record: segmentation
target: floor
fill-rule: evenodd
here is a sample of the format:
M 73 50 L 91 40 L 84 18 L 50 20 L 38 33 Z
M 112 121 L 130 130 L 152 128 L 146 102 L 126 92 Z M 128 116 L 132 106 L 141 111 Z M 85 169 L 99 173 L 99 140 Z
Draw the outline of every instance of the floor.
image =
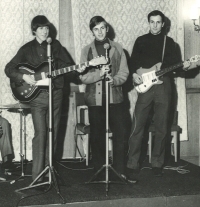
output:
M 182 156 L 181 159 L 193 164 L 198 165 L 196 166 L 200 166 L 199 161 L 199 156 Z
M 106 191 L 105 176 L 100 176 L 96 179 L 103 183 L 91 184 L 87 183 L 95 173 L 90 166 L 86 167 L 85 162 L 73 162 L 69 160 L 61 161 L 57 167 L 60 175 L 57 181 L 60 188 L 60 192 L 66 202 L 66 206 L 74 205 L 74 207 L 105 206 L 116 206 L 133 207 L 137 206 L 144 207 L 149 206 L 158 207 L 163 206 L 168 207 L 178 207 L 181 205 L 171 205 L 171 199 L 177 198 L 178 199 L 182 199 L 181 206 L 183 207 L 195 207 L 199 205 L 200 200 L 200 188 L 199 181 L 200 167 L 186 161 L 179 159 L 177 163 L 174 162 L 174 157 L 172 156 L 163 170 L 163 177 L 154 177 L 147 158 L 143 163 L 143 167 L 138 177 L 139 182 L 135 185 L 131 185 L 122 183 L 117 184 L 113 182 L 108 185 L 109 186 L 108 195 L 106 195 Z M 33 205 L 41 206 L 62 204 L 62 200 L 57 192 L 53 188 L 45 193 L 32 189 L 19 192 L 16 190 L 29 186 L 31 182 L 31 178 L 27 177 L 21 180 L 15 181 L 19 176 L 21 171 L 19 170 L 18 175 L 12 174 L 8 176 L 9 181 L 0 183 L 0 207 L 11 207 L 16 206 L 17 203 L 20 202 L 18 206 L 35 206 Z M 25 175 L 30 175 L 32 165 L 28 163 L 25 167 Z M 187 206 L 185 205 L 187 196 L 188 199 Z M 194 199 L 190 197 L 194 195 Z M 152 206 L 149 202 L 153 202 Z M 188 202 L 192 202 L 191 206 Z M 198 205 L 194 205 L 196 201 Z M 131 204 L 133 201 L 134 205 Z

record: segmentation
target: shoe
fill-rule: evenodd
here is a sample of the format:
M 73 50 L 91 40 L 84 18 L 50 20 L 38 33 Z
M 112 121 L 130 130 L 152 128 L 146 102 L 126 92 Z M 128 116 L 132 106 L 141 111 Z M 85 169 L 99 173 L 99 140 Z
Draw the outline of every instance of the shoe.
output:
M 137 177 L 140 171 L 139 167 L 138 169 L 136 169 L 126 168 L 126 172 L 125 170 L 127 177 L 133 178 Z
M 122 174 L 121 173 L 121 177 L 127 182 L 131 184 L 135 184 L 139 181 L 137 179 L 132 176 L 130 177 L 126 175 Z
M 163 176 L 162 169 L 158 167 L 154 167 L 152 168 L 154 176 L 158 177 L 162 177 Z
M 6 175 L 2 172 L 0 170 L 0 181 L 6 181 Z
M 126 168 L 126 172 L 128 175 L 135 174 L 133 175 L 138 175 L 140 173 L 140 169 L 138 168 L 134 169 L 128 168 Z
M 6 175 L 4 170 L 2 168 L 0 164 L 0 181 L 6 181 Z
M 16 168 L 15 164 L 11 161 L 7 161 L 3 163 L 2 164 L 2 168 L 6 171 L 11 171 L 11 172 L 16 170 Z

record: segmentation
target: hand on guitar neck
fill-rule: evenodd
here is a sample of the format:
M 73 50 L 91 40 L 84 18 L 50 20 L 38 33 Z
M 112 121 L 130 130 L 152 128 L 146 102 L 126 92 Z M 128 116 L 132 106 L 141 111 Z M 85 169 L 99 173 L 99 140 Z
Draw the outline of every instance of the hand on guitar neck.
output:
M 195 62 L 191 62 L 189 65 L 189 66 L 183 68 L 184 71 L 186 71 L 194 69 L 200 66 L 200 64 Z
M 196 55 L 192 57 L 186 61 L 184 61 L 183 66 L 183 70 L 186 71 L 193 69 L 194 69 L 200 66 L 199 59 L 200 61 L 200 55 Z

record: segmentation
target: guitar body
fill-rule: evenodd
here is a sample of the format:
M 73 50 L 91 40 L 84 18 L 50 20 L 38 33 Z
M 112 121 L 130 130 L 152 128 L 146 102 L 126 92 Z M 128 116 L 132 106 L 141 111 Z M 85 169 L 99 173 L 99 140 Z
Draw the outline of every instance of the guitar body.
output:
M 144 93 L 148 91 L 153 85 L 157 84 L 161 84 L 164 82 L 158 79 L 160 78 L 156 75 L 156 72 L 160 70 L 162 63 L 158 63 L 156 64 L 152 67 L 148 69 L 140 68 L 137 70 L 137 74 L 141 76 L 143 83 L 140 84 L 135 87 L 137 91 L 137 92 L 142 93 Z
M 18 67 L 20 73 L 34 76 L 34 79 L 38 81 L 39 82 L 35 85 L 30 85 L 25 82 L 15 82 L 10 79 L 10 84 L 11 88 L 14 98 L 22 102 L 28 102 L 32 100 L 37 96 L 40 91 L 46 89 L 48 90 L 48 86 L 46 83 L 45 85 L 40 82 L 44 77 L 41 77 L 46 75 L 44 74 L 48 72 L 48 62 L 43 62 L 43 63 L 36 67 L 34 67 L 28 64 L 19 64 Z

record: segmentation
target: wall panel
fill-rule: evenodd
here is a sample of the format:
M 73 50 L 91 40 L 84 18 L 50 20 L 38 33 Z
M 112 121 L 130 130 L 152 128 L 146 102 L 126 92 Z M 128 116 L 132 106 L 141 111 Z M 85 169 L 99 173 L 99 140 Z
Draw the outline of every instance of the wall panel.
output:
M 200 126 L 199 128 L 200 122 L 200 115 L 199 111 L 200 107 L 200 81 L 199 68 L 195 69 L 187 72 L 186 75 L 186 80 L 187 102 L 187 107 L 188 111 L 187 115 L 188 121 L 188 136 L 189 140 L 190 141 L 181 143 L 181 156 L 199 156 L 200 154 Z M 192 56 L 197 55 L 195 54 L 200 55 L 200 36 L 199 32 L 194 31 L 194 27 L 193 22 L 190 18 L 190 10 L 192 6 L 196 3 L 196 0 L 189 0 L 191 1 L 184 0 L 184 7 L 185 23 L 184 27 L 185 31 L 185 36 L 184 40 L 185 44 L 185 59 L 189 58 Z M 199 160 L 199 166 L 200 164 L 200 158 Z M 195 23 L 199 23 L 198 21 Z

